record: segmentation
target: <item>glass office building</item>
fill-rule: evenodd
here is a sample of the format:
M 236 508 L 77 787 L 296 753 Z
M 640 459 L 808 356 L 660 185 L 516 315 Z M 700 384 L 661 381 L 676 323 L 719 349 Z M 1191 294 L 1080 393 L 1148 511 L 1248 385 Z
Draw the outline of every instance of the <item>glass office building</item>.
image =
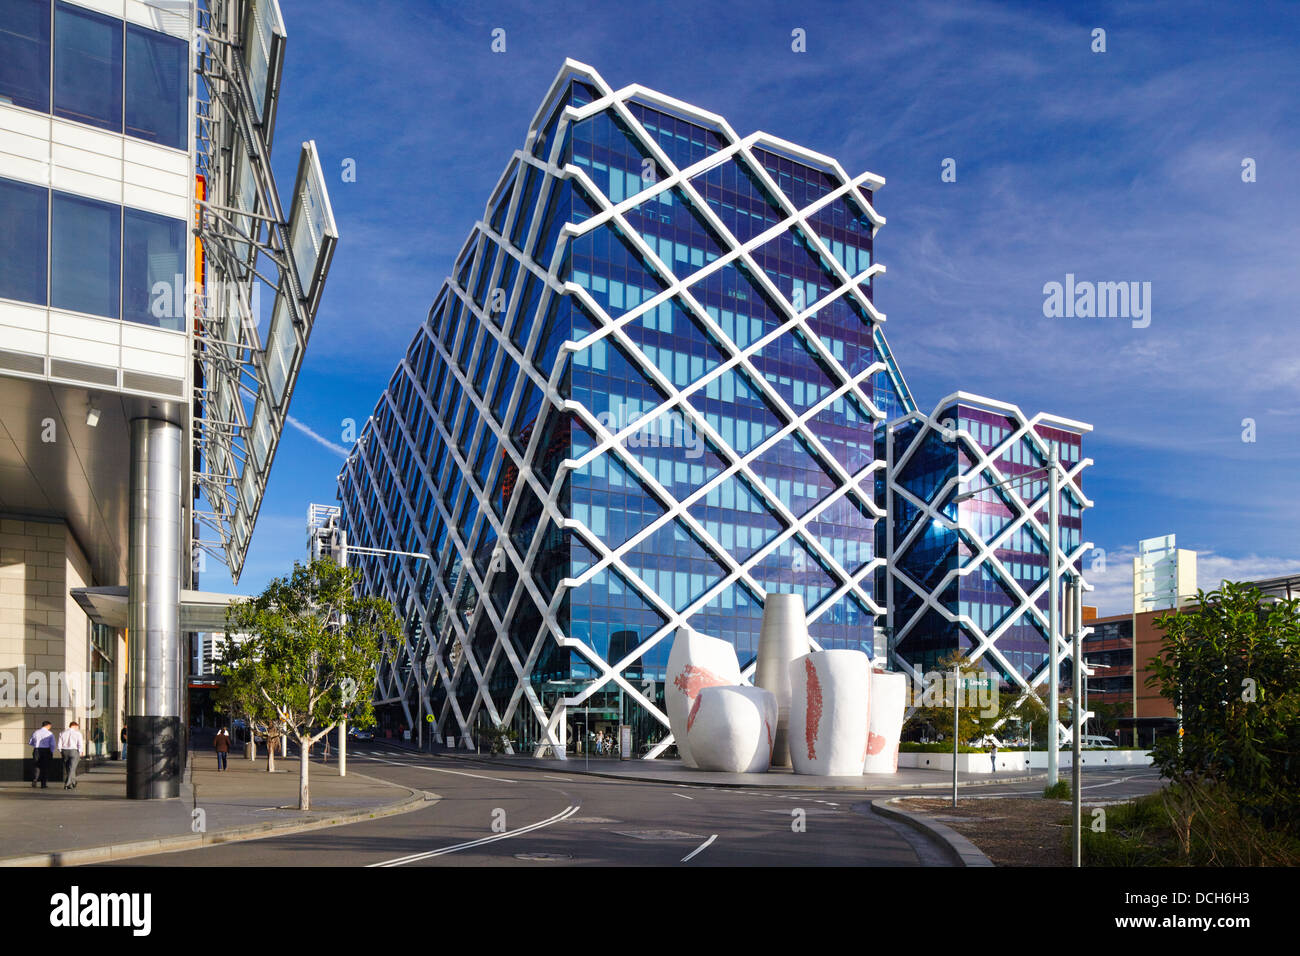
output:
M 873 650 L 873 627 L 885 608 L 876 590 L 879 471 L 872 429 L 916 408 L 890 354 L 872 298 L 874 236 L 884 220 L 871 207 L 879 176 L 850 176 L 832 159 L 760 133 L 742 138 L 720 117 L 635 85 L 615 92 L 590 68 L 568 61 L 538 110 L 522 151 L 513 158 L 339 477 L 342 526 L 350 544 L 411 554 L 358 557 L 367 588 L 390 597 L 406 619 L 406 635 L 381 665 L 378 703 L 395 705 L 408 727 L 432 714 L 434 739 L 465 743 L 490 726 L 508 726 L 527 750 L 573 753 L 575 739 L 631 724 L 636 751 L 656 757 L 670 746 L 662 685 L 673 634 L 683 624 L 734 643 L 744 669 L 752 668 L 765 592 L 803 594 L 814 640 L 822 647 Z
M 0 704 L 0 779 L 31 778 L 31 750 L 24 744 L 43 719 L 80 721 L 100 754 L 117 750 L 126 732 L 127 796 L 162 799 L 179 794 L 185 748 L 186 643 L 194 633 L 223 627 L 226 596 L 197 591 L 208 556 L 225 562 L 238 580 L 338 231 L 316 227 L 329 211 L 314 144 L 305 144 L 292 201 L 281 203 L 269 162 L 286 32 L 275 0 L 0 0 L 0 696 L 28 679 L 80 678 L 79 698 L 45 708 L 34 698 Z
M 1082 491 L 1081 471 L 1092 462 L 1081 455 L 1082 436 L 1092 429 L 1086 424 L 1043 414 L 1027 417 L 1015 405 L 958 392 L 941 402 L 930 415 L 914 412 L 878 430 L 878 453 L 888 463 L 881 479 L 890 520 L 879 524 L 882 548 L 891 556 L 880 576 L 893 664 L 919 678 L 956 650 L 968 655 L 1007 691 L 1021 695 L 1048 678 L 1049 533 L 1047 464 L 1054 449 L 1060 463 L 1058 560 L 1061 573 L 1082 573 L 1082 556 L 1092 546 L 1082 539 L 1082 511 L 1092 505 Z M 1068 674 L 1067 653 L 1062 649 L 1062 674 Z

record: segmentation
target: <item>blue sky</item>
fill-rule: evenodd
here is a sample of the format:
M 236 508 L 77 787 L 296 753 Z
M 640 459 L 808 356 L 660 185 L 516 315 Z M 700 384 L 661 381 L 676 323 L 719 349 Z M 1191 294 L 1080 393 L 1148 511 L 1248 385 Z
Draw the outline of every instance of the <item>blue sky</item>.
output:
M 876 256 L 889 270 L 875 285 L 890 344 L 922 409 L 959 388 L 1092 423 L 1085 536 L 1107 551 L 1107 573 L 1090 575 L 1103 613 L 1127 611 L 1128 560 L 1138 539 L 1171 532 L 1200 555 L 1201 584 L 1300 570 L 1300 521 L 1293 500 L 1300 457 L 1300 191 L 1297 179 L 1300 6 L 1289 4 L 1159 4 L 942 2 L 782 4 L 442 4 L 389 0 L 281 0 L 289 36 L 276 139 L 276 173 L 283 190 L 291 189 L 299 141 L 317 140 L 342 235 L 291 411 L 319 440 L 289 428 L 281 444 L 238 592 L 253 593 L 304 556 L 307 502 L 334 502 L 344 419 L 366 419 L 566 55 L 591 64 L 615 87 L 638 82 L 724 115 L 741 135 L 759 129 L 832 155 L 853 175 L 868 169 L 888 180 L 875 203 L 888 222 L 876 238 Z M 1151 282 L 1151 323 L 1144 329 L 1123 318 L 1045 318 L 1043 286 L 1069 274 L 1084 282 Z M 231 589 L 225 569 L 210 567 L 204 588 Z M 491 52 L 491 32 L 506 30 L 506 52 Z M 795 28 L 806 31 L 807 53 L 790 49 Z M 956 182 L 940 180 L 944 159 L 956 160 Z M 342 182 L 343 160 L 355 159 L 357 181 Z M 1091 51 L 1096 28 L 1105 29 L 1106 52 Z M 1245 158 L 1255 160 L 1256 182 L 1242 182 Z M 1242 441 L 1246 418 L 1255 420 L 1255 442 Z

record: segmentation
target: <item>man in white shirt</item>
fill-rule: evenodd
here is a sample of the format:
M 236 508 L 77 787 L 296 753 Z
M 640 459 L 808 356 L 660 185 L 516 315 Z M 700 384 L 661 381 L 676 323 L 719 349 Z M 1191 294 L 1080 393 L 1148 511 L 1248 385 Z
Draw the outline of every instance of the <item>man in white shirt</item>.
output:
M 77 783 L 76 772 L 84 744 L 84 740 L 79 730 L 79 724 L 73 720 L 59 736 L 58 741 L 58 747 L 64 759 L 65 771 L 65 789 L 75 789 Z
M 44 721 L 39 729 L 33 733 L 28 743 L 33 749 L 34 771 L 32 786 L 36 788 L 38 781 L 42 788 L 46 788 L 55 744 L 55 740 L 50 721 Z

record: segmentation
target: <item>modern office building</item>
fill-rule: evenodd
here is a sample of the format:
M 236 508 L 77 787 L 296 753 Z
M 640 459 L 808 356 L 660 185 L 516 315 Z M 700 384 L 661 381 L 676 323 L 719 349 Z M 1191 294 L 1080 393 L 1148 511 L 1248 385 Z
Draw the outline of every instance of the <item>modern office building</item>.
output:
M 30 773 L 29 735 L 47 718 L 60 727 L 75 718 L 116 751 L 125 727 L 128 797 L 175 796 L 185 747 L 185 688 L 191 655 L 187 634 L 223 628 L 226 596 L 200 593 L 199 578 L 209 557 L 227 562 L 237 581 L 336 236 L 313 144 L 303 144 L 292 203 L 284 209 L 269 164 L 286 33 L 275 0 L 76 0 L 0 0 L 0 566 L 0 775 L 13 779 Z M 33 691 L 85 673 L 95 693 L 36 696 Z
M 884 462 L 885 506 L 891 520 L 878 523 L 878 548 L 891 557 L 882 573 L 892 663 L 918 680 L 955 651 L 967 656 L 1007 690 L 1023 695 L 1048 678 L 1050 497 L 1047 467 L 1053 453 L 1060 464 L 1058 566 L 1061 573 L 1082 574 L 1082 556 L 1092 546 L 1082 538 L 1082 511 L 1093 503 L 1083 494 L 1081 473 L 1092 461 L 1082 456 L 1082 438 L 1092 426 L 1042 413 L 1029 417 L 1012 404 L 959 392 L 942 400 L 929 415 L 916 411 L 878 430 L 877 454 Z M 1061 661 L 1068 660 L 1068 643 L 1061 641 Z
M 672 636 L 683 623 L 734 642 L 743 660 L 754 656 L 764 592 L 780 590 L 804 594 L 815 639 L 825 647 L 869 647 L 879 606 L 874 593 L 876 501 L 871 426 L 914 407 L 885 343 L 882 317 L 872 303 L 873 239 L 883 221 L 870 204 L 879 176 L 849 176 L 834 160 L 762 133 L 739 136 L 722 118 L 636 85 L 614 92 L 593 69 L 569 61 L 556 79 L 340 476 L 341 522 L 350 543 L 433 555 L 435 560 L 362 558 L 368 587 L 392 597 L 409 622 L 410 636 L 381 672 L 381 702 L 402 704 L 407 725 L 432 712 L 439 737 L 466 737 L 484 722 L 512 726 L 526 743 L 560 749 L 575 726 L 602 729 L 626 722 L 651 756 L 669 746 L 662 683 Z
M 859 648 L 886 664 L 885 636 L 888 458 L 877 450 L 877 434 L 890 421 L 910 422 L 917 408 L 885 341 L 883 316 L 873 303 L 876 233 L 885 222 L 871 204 L 884 179 L 867 172 L 852 177 L 833 159 L 761 132 L 740 137 L 722 117 L 635 84 L 615 91 L 589 66 L 566 60 L 340 474 L 336 542 L 367 549 L 355 559 L 368 590 L 389 597 L 406 620 L 406 633 L 381 663 L 377 701 L 381 719 L 421 726 L 430 714 L 434 739 L 466 747 L 486 727 L 506 726 L 526 750 L 562 755 L 578 736 L 631 725 L 636 751 L 653 758 L 672 746 L 662 696 L 668 651 L 682 625 L 733 642 L 746 674 L 752 673 L 764 595 L 780 591 L 803 595 L 814 641 L 822 648 Z M 1015 431 L 1027 463 L 1053 440 L 1067 446 L 1077 493 L 1078 439 L 1086 425 L 1021 415 L 994 402 L 990 420 Z M 1045 584 L 1025 574 L 1016 599 L 1018 629 L 992 658 L 1023 682 L 1035 678 L 1028 637 Z M 1042 528 L 1043 516 L 1017 517 L 1015 529 Z M 1078 512 L 1065 546 L 1078 553 Z M 1039 553 L 1022 543 L 1027 567 Z
M 1133 612 L 1138 613 L 1176 608 L 1195 599 L 1197 588 L 1197 556 L 1196 551 L 1176 548 L 1176 535 L 1171 534 L 1139 541 L 1137 554 L 1133 560 Z

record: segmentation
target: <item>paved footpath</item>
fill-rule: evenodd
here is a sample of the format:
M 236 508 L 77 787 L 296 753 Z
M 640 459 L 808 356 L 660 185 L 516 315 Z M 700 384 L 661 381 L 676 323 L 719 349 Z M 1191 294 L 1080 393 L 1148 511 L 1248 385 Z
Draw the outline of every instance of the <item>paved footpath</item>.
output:
M 339 778 L 335 758 L 324 764 L 317 755 L 310 768 L 311 812 L 298 812 L 298 757 L 276 758 L 276 773 L 267 773 L 265 755 L 252 762 L 232 752 L 226 772 L 217 773 L 215 755 L 209 750 L 191 751 L 191 773 L 178 798 L 151 802 L 125 799 L 125 762 L 111 761 L 78 772 L 79 786 L 68 792 L 57 782 L 46 789 L 32 788 L 29 782 L 0 784 L 0 865 L 62 865 L 115 860 L 172 849 L 182 849 L 335 825 L 420 808 L 436 797 L 419 788 L 378 779 L 349 763 L 347 777 Z M 195 832 L 195 808 L 202 811 L 203 832 Z

